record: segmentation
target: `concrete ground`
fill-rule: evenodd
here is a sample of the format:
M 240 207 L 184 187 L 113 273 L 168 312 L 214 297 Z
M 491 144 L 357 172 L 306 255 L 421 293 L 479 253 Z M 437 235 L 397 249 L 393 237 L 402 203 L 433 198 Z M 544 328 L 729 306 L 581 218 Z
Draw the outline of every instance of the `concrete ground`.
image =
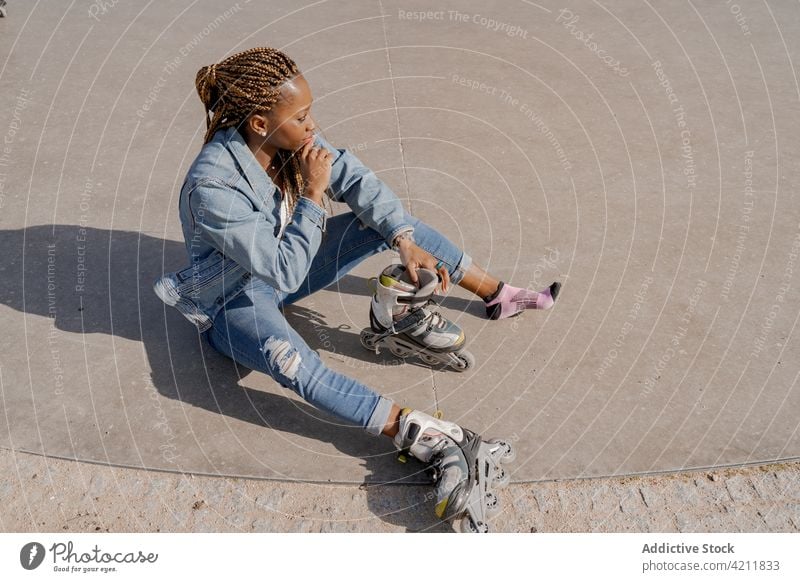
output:
M 423 492 L 419 475 L 394 462 L 392 446 L 318 412 L 262 374 L 242 368 L 201 342 L 195 328 L 152 294 L 151 282 L 163 272 L 183 268 L 188 261 L 177 213 L 179 186 L 202 141 L 205 124 L 193 83 L 198 68 L 255 45 L 281 47 L 300 65 L 315 95 L 314 116 L 329 142 L 352 151 L 396 193 L 410 213 L 440 230 L 495 276 L 522 288 L 540 289 L 557 279 L 564 284 L 555 309 L 496 322 L 486 320 L 481 301 L 459 287 L 442 299 L 442 312 L 463 327 L 478 365 L 463 375 L 364 351 L 358 333 L 368 322 L 368 279 L 396 257 L 390 253 L 369 258 L 332 286 L 286 309 L 287 320 L 330 367 L 358 379 L 397 401 L 447 417 L 486 435 L 511 438 L 519 451 L 506 501 L 524 509 L 498 519 L 498 529 L 612 529 L 789 531 L 798 528 L 795 459 L 800 458 L 800 343 L 794 333 L 800 313 L 798 277 L 800 249 L 800 138 L 795 130 L 800 111 L 798 5 L 787 0 L 753 5 L 728 2 L 657 5 L 635 0 L 573 3 L 397 0 L 229 2 L 183 0 L 141 3 L 79 1 L 63 6 L 13 1 L 0 29 L 0 158 L 0 448 L 5 465 L 20 472 L 3 476 L 3 528 L 170 529 L 226 529 L 231 515 L 243 529 L 436 529 L 412 507 Z M 245 495 L 246 516 L 234 501 Z M 767 468 L 718 469 L 759 464 Z

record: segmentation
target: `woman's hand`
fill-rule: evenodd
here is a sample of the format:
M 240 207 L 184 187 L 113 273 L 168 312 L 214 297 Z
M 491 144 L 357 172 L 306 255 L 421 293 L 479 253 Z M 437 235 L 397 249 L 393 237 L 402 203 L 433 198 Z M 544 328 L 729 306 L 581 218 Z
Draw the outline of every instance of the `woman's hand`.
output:
M 399 252 L 402 264 L 407 268 L 410 278 L 415 285 L 419 288 L 419 282 L 416 271 L 419 268 L 426 268 L 438 272 L 442 280 L 441 293 L 446 293 L 450 285 L 450 280 L 449 273 L 443 264 L 437 271 L 436 266 L 439 261 L 432 255 L 411 241 L 404 239 L 400 241 Z M 438 286 L 435 290 L 439 290 Z
M 300 163 L 301 173 L 305 183 L 305 190 L 302 195 L 314 199 L 321 198 L 330 181 L 331 171 L 331 154 L 326 148 L 314 146 L 313 140 L 306 143 L 297 155 Z

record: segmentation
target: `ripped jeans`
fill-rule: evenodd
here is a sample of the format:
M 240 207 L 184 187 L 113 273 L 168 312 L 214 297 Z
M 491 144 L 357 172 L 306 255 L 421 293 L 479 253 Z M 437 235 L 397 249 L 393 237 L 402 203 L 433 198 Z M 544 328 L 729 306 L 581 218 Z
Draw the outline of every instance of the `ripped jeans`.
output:
M 213 348 L 244 366 L 267 374 L 281 385 L 292 390 L 310 404 L 374 435 L 379 435 L 387 423 L 393 402 L 359 381 L 327 368 L 319 356 L 288 323 L 280 308 L 289 305 L 337 281 L 366 258 L 390 249 L 380 233 L 362 224 L 352 211 L 327 219 L 327 230 L 306 279 L 297 292 L 290 294 L 278 290 L 254 276 L 240 294 L 226 304 L 216 316 L 212 327 L 202 334 Z M 450 275 L 451 285 L 461 282 L 472 261 L 471 257 L 431 227 L 406 212 L 406 220 L 413 225 L 416 244 L 444 263 Z

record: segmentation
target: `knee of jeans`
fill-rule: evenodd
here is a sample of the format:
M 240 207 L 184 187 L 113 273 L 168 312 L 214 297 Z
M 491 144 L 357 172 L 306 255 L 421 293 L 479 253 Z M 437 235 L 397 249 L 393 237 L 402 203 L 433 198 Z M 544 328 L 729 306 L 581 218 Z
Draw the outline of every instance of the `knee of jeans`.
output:
M 294 391 L 301 397 L 307 400 L 310 398 L 313 387 L 313 379 L 318 370 L 321 360 L 315 351 L 308 349 L 302 351 L 293 346 L 288 339 L 269 336 L 262 347 L 262 352 L 266 360 L 269 372 L 273 379 L 281 385 Z
M 275 380 L 284 387 L 288 387 L 295 388 L 299 382 L 298 375 L 303 363 L 303 358 L 301 354 L 287 339 L 270 336 L 267 339 L 261 349 L 267 363 L 268 369 Z

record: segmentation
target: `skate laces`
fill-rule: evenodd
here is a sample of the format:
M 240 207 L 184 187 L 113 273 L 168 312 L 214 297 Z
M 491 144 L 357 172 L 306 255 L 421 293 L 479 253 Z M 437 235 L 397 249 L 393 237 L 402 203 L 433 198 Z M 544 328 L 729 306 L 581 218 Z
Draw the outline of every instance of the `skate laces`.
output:
M 446 451 L 454 447 L 458 448 L 457 443 L 448 435 L 440 430 L 431 428 L 421 434 L 413 446 L 423 446 L 431 453 L 427 457 L 430 463 L 436 465 L 440 465 Z M 443 419 L 443 411 L 437 410 L 432 416 L 437 419 Z
M 433 330 L 434 328 L 438 330 L 443 330 L 446 326 L 447 320 L 438 311 L 434 311 L 428 310 L 430 314 L 427 319 L 428 325 L 428 330 Z M 423 308 L 428 306 L 427 305 L 433 301 L 429 301 Z

